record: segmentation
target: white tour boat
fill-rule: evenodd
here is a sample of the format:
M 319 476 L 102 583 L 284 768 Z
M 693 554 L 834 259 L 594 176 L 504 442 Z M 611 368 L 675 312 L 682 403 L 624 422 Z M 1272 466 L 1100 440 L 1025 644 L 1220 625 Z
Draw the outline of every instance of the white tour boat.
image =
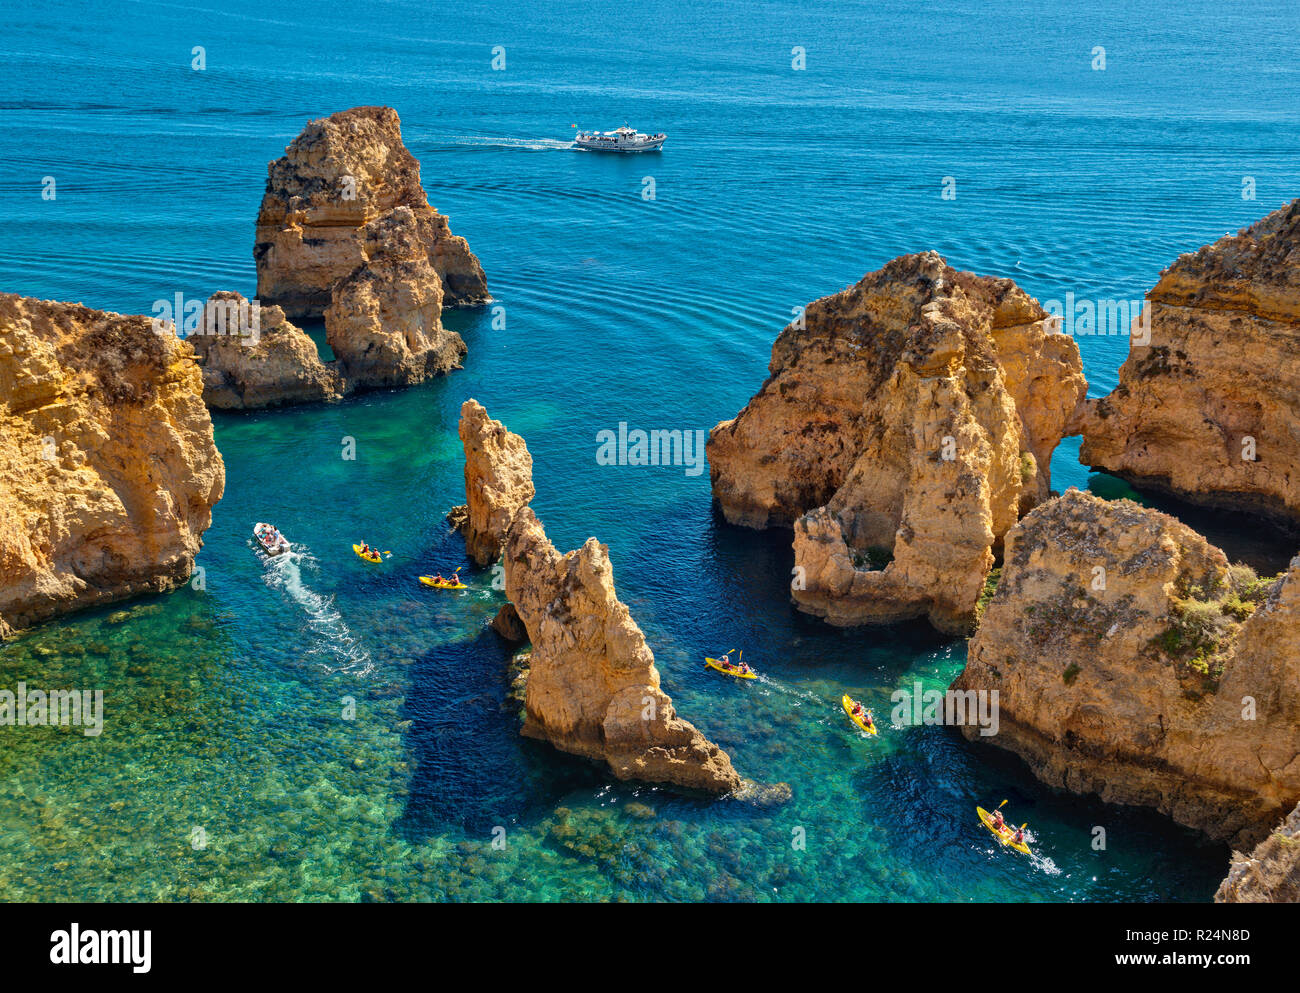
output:
M 643 134 L 626 125 L 613 131 L 605 132 L 579 132 L 574 141 L 577 147 L 589 150 L 619 152 L 636 152 L 659 150 L 666 139 L 666 133 Z
M 260 522 L 255 524 L 253 535 L 261 549 L 269 556 L 276 556 L 290 550 L 290 545 L 286 538 L 272 525 Z

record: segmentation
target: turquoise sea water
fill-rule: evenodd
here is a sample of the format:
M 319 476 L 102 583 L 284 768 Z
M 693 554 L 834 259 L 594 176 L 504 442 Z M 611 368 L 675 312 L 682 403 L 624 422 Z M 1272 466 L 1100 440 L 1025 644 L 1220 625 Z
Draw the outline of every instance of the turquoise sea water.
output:
M 837 700 L 846 689 L 885 713 L 898 686 L 944 687 L 961 666 L 965 648 L 918 625 L 839 632 L 788 606 L 789 535 L 732 529 L 712 513 L 706 473 L 596 465 L 595 433 L 608 427 L 705 429 L 736 412 L 762 381 L 771 343 L 795 306 L 839 289 L 901 252 L 935 248 L 960 267 L 1013 277 L 1038 298 L 1139 298 L 1171 259 L 1263 215 L 1300 191 L 1296 7 L 1238 9 L 1201 1 L 1181 4 L 957 3 L 923 15 L 908 3 L 593 4 L 364 4 L 10 3 L 0 15 L 0 202 L 6 218 L 0 289 L 142 313 L 157 299 L 254 288 L 252 229 L 268 163 L 311 117 L 367 102 L 396 106 L 431 199 L 481 258 L 507 326 L 493 329 L 489 310 L 449 315 L 471 347 L 465 370 L 420 388 L 323 407 L 214 418 L 229 478 L 200 559 L 206 586 L 49 624 L 0 648 L 0 686 L 103 688 L 105 734 L 11 728 L 0 743 L 0 896 L 12 899 L 314 899 L 1207 900 L 1225 870 L 1227 853 L 1160 817 L 1051 793 L 1013 759 L 938 728 L 890 728 L 870 743 L 849 732 Z M 669 694 L 750 778 L 791 783 L 793 802 L 769 811 L 614 783 L 600 769 L 520 738 L 506 695 L 506 648 L 484 626 L 502 600 L 487 571 L 471 571 L 466 594 L 434 594 L 415 577 L 465 562 L 442 517 L 464 495 L 456 412 L 469 395 L 526 437 L 536 463 L 536 510 L 561 549 L 595 535 L 610 546 L 619 592 L 647 633 Z M 571 124 L 610 128 L 624 121 L 671 135 L 661 156 L 610 158 L 568 150 Z M 1038 836 L 1033 862 L 994 850 L 971 808 L 1002 799 Z M 1080 340 L 1093 393 L 1109 391 L 1128 344 L 1119 337 Z M 248 546 L 253 521 L 274 520 L 300 547 L 295 558 L 265 569 Z M 743 685 L 702 671 L 702 654 L 739 645 L 765 679 Z M 1089 482 L 1068 441 L 1053 465 L 1056 487 Z M 360 562 L 348 547 L 361 536 L 394 554 L 379 568 Z M 1091 849 L 1094 826 L 1107 828 L 1107 850 Z M 1243 176 L 1254 177 L 1258 200 L 1242 200 Z M 957 200 L 940 198 L 944 176 L 956 179 Z M 57 200 L 41 199 L 43 177 L 55 177 Z M 791 69 L 793 47 L 805 48 L 807 69 Z M 1094 46 L 1106 47 L 1106 69 L 1092 70 Z

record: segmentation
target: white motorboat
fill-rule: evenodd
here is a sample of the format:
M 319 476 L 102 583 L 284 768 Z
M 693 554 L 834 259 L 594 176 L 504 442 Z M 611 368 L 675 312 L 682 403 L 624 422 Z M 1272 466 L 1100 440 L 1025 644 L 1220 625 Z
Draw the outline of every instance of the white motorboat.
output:
M 617 152 L 638 152 L 659 150 L 666 139 L 666 133 L 652 134 L 640 133 L 626 125 L 613 131 L 605 132 L 587 132 L 581 131 L 576 135 L 575 143 L 577 147 L 589 150 Z
M 290 545 L 286 538 L 272 525 L 260 522 L 255 524 L 253 535 L 259 546 L 268 556 L 276 556 L 290 550 Z

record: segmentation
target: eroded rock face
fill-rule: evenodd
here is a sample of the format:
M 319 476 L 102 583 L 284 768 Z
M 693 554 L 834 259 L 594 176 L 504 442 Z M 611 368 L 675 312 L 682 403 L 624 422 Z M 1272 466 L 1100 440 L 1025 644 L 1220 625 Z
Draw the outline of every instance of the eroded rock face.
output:
M 1106 802 L 1154 807 L 1178 821 L 1233 844 L 1255 844 L 1300 800 L 1300 559 L 1279 579 L 1258 580 L 1176 519 L 1125 500 L 1109 502 L 1073 489 L 1033 510 L 1008 533 L 1001 581 L 969 646 L 967 665 L 953 688 L 999 693 L 1000 731 L 984 739 L 972 725 L 963 733 L 1018 753 L 1045 783 L 1077 793 L 1093 793 Z
M 838 294 L 815 301 L 806 309 L 803 326 L 787 326 L 774 345 L 767 381 L 736 418 L 714 427 L 707 446 L 714 495 L 728 521 L 748 526 L 794 525 L 797 575 L 791 591 L 799 608 L 844 626 L 927 615 L 942 631 L 965 631 L 1001 537 L 1020 515 L 1049 494 L 1047 468 L 1065 425 L 1087 390 L 1075 341 L 1054 331 L 1051 317 L 1011 281 L 958 272 L 933 252 L 901 257 Z
M 290 318 L 319 317 L 330 302 L 334 283 L 353 274 L 363 260 L 359 230 L 396 207 L 410 208 L 427 263 L 438 273 L 448 305 L 475 305 L 490 300 L 481 266 L 463 238 L 452 236 L 447 219 L 430 206 L 421 184 L 419 164 L 403 144 L 398 114 L 388 107 L 358 107 L 310 122 L 279 159 L 269 164 L 266 190 L 258 216 L 254 256 L 258 273 L 257 296 L 264 304 L 281 306 Z
M 148 317 L 117 315 L 80 306 L 2 294 L 0 298 L 0 628 L 18 628 L 86 606 L 169 589 L 188 580 L 213 508 L 223 493 L 225 474 L 202 395 L 202 378 L 189 344 L 154 331 Z
M 1084 434 L 1080 460 L 1091 467 L 1119 475 L 1139 486 L 1171 492 L 1185 500 L 1211 506 L 1262 512 L 1293 524 L 1300 518 L 1300 305 L 1300 199 L 1241 231 L 1179 258 L 1163 274 L 1148 296 L 1150 342 L 1131 339 L 1129 357 L 1119 371 L 1119 386 L 1106 397 L 1089 401 L 1069 431 Z
M 251 304 L 236 292 L 218 292 L 208 299 L 201 327 L 186 337 L 202 370 L 204 400 L 211 409 L 253 409 L 303 403 L 332 401 L 342 396 L 345 387 L 335 369 L 321 361 L 316 345 L 306 333 L 288 321 L 280 307 Z
M 1258 845 L 1249 856 L 1234 854 L 1228 875 L 1220 885 L 1215 895 L 1215 901 L 1222 903 L 1300 903 L 1300 806 L 1296 807 L 1282 824 Z
M 535 493 L 532 477 L 532 458 L 522 437 L 507 430 L 501 422 L 490 418 L 483 406 L 470 398 L 462 406 L 459 424 L 459 435 L 465 451 L 465 481 L 467 501 L 467 514 L 462 525 L 468 553 L 482 567 L 498 561 L 504 546 L 507 530 L 520 509 L 529 504 Z
M 441 325 L 443 290 L 438 276 L 428 260 L 413 212 L 403 205 L 364 225 L 359 235 L 362 257 L 355 271 L 333 285 L 330 305 L 324 312 L 327 341 L 335 355 L 349 389 L 381 388 L 412 385 L 459 367 L 467 351 L 463 338 Z
M 544 740 L 564 751 L 605 762 L 619 779 L 667 783 L 717 794 L 733 793 L 742 783 L 726 754 L 676 714 L 670 698 L 662 692 L 652 653 L 625 605 L 616 596 L 607 548 L 592 538 L 577 550 L 562 556 L 549 541 L 530 507 L 518 511 L 508 531 L 505 553 L 506 592 L 525 626 L 532 646 L 523 734 Z

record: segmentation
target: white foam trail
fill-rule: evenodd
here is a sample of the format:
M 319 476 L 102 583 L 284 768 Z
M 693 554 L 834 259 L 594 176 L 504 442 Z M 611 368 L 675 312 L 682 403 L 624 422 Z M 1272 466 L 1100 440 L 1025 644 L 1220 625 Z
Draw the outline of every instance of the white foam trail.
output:
M 334 605 L 333 598 L 317 593 L 304 583 L 301 566 L 318 569 L 318 563 L 309 553 L 292 550 L 286 553 L 267 559 L 263 578 L 269 587 L 285 593 L 302 608 L 307 618 L 307 627 L 317 637 L 318 643 L 307 650 L 306 654 L 330 659 L 339 664 L 322 661 L 322 665 L 330 672 L 346 671 L 364 675 L 372 671 L 374 667 L 369 653 L 352 634 Z
M 468 135 L 446 139 L 448 144 L 464 146 L 510 148 L 535 151 L 554 150 L 573 150 L 575 147 L 572 141 L 541 138 L 520 138 Z

